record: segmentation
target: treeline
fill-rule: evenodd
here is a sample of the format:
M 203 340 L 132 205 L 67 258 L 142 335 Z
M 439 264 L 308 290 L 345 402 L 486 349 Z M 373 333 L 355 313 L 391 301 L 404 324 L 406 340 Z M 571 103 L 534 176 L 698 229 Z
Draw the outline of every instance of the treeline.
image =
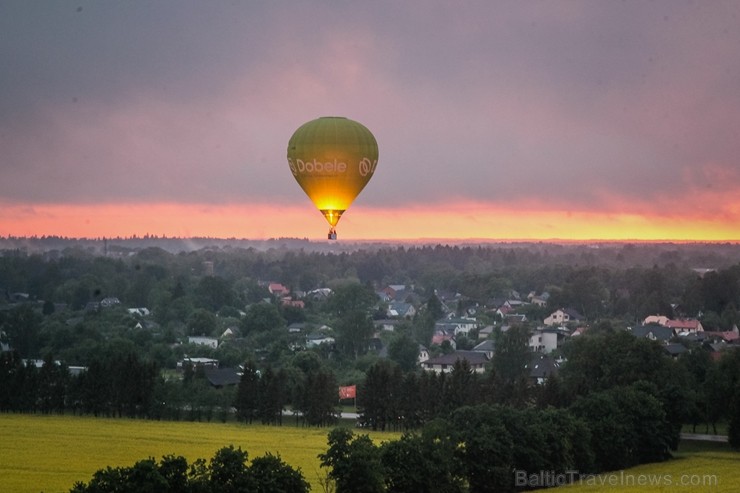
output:
M 284 410 L 290 406 L 298 422 L 306 426 L 327 426 L 335 423 L 338 416 L 337 382 L 334 373 L 313 353 L 306 352 L 295 358 L 291 366 L 273 371 L 271 366 L 259 371 L 253 362 L 246 362 L 238 387 L 215 388 L 208 382 L 203 367 L 185 366 L 182 376 L 167 379 L 160 371 L 155 363 L 141 359 L 135 353 L 106 355 L 92 361 L 89 367 L 77 375 L 72 375 L 68 368 L 48 355 L 40 367 L 19 357 L 17 351 L 0 352 L 0 412 L 84 415 L 151 419 L 203 421 L 236 419 L 248 423 L 259 421 L 264 424 L 283 425 Z
M 0 411 L 51 414 L 71 413 L 113 417 L 143 418 L 156 416 L 156 401 L 155 396 L 157 384 L 160 380 L 158 368 L 155 364 L 143 361 L 135 354 L 131 353 L 124 357 L 117 356 L 110 359 L 103 358 L 94 360 L 86 370 L 74 377 L 65 365 L 55 361 L 50 353 L 39 368 L 35 363 L 23 360 L 16 351 L 0 352 Z
M 360 492 L 483 492 L 528 490 L 561 485 L 575 481 L 587 481 L 591 475 L 669 459 L 678 445 L 682 424 L 699 421 L 716 424 L 717 420 L 727 420 L 730 445 L 740 449 L 740 351 L 729 351 L 718 361 L 711 361 L 701 350 L 677 361 L 665 355 L 655 341 L 635 338 L 623 331 L 602 330 L 576 339 L 567 348 L 568 361 L 557 377 L 552 377 L 543 385 L 528 385 L 522 373 L 496 371 L 495 358 L 493 368 L 484 375 L 473 374 L 464 363 L 457 363 L 449 375 L 403 373 L 391 362 L 379 362 L 368 370 L 365 384 L 357 391 L 362 424 L 373 429 L 401 428 L 406 430 L 400 440 L 376 445 L 368 436 L 341 429 L 330 432 L 328 451 L 321 456 L 323 466 L 331 468 L 330 476 L 336 481 L 337 493 Z
M 151 458 L 142 460 L 129 467 L 109 467 L 97 471 L 88 483 L 78 482 L 71 488 L 70 493 L 107 493 L 130 492 L 185 493 L 222 493 L 226 492 L 275 493 L 306 493 L 310 491 L 310 486 L 299 469 L 294 468 L 282 461 L 280 457 L 268 453 L 261 457 L 257 457 L 248 462 L 248 452 L 229 446 L 218 450 L 210 461 L 199 459 L 190 464 L 183 456 L 165 456 L 158 462 Z
M 426 492 L 463 493 L 505 492 L 557 486 L 578 480 L 590 474 L 633 466 L 641 463 L 665 460 L 669 455 L 668 447 L 669 435 L 662 410 L 650 395 L 634 388 L 625 388 L 585 398 L 570 409 L 518 409 L 510 406 L 490 405 L 467 406 L 456 409 L 446 418 L 432 421 L 416 432 L 407 432 L 400 439 L 376 445 L 368 436 L 345 429 L 336 429 L 329 433 L 327 451 L 320 456 L 323 466 L 330 468 L 330 477 L 336 482 L 336 493 L 407 493 Z M 605 401 L 609 402 L 601 415 L 597 408 Z M 635 405 L 647 405 L 641 412 L 633 409 Z

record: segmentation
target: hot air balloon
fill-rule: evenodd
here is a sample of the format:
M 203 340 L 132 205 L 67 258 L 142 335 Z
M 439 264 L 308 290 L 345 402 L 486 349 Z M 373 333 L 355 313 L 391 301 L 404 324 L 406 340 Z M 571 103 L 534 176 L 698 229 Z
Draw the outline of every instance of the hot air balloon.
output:
M 288 143 L 287 158 L 290 170 L 300 186 L 330 224 L 328 239 L 336 239 L 336 225 L 343 214 L 367 184 L 375 171 L 378 158 L 378 148 L 376 140 L 370 131 L 360 123 L 344 117 L 322 117 L 303 124 L 294 133 Z

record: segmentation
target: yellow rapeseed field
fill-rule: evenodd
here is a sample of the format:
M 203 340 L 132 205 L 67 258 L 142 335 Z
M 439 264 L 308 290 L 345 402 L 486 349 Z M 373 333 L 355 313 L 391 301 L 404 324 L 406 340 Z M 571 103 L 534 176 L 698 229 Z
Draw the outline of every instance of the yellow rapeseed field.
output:
M 4 493 L 52 493 L 67 492 L 76 481 L 88 482 L 95 471 L 107 467 L 132 466 L 136 461 L 150 457 L 158 460 L 165 455 L 183 456 L 190 462 L 200 458 L 210 460 L 218 449 L 232 444 L 248 452 L 250 459 L 267 453 L 279 454 L 284 461 L 293 467 L 299 467 L 312 486 L 313 491 L 321 491 L 317 478 L 325 472 L 320 470 L 317 455 L 326 451 L 328 428 L 306 428 L 291 426 L 273 427 L 232 423 L 200 423 L 47 416 L 0 414 L 0 490 Z M 397 438 L 399 434 L 385 433 L 368 433 L 377 441 Z
M 139 460 L 152 457 L 158 460 L 165 455 L 182 455 L 191 462 L 198 458 L 210 459 L 218 449 L 230 445 L 246 450 L 251 458 L 263 455 L 267 452 L 280 455 L 284 461 L 294 467 L 299 467 L 315 492 L 321 491 L 318 481 L 320 470 L 317 455 L 326 450 L 326 439 L 329 429 L 304 428 L 292 426 L 274 427 L 228 423 L 161 422 L 137 420 L 0 414 L 0 492 L 5 493 L 52 493 L 67 492 L 76 481 L 89 481 L 94 472 L 107 466 L 130 466 Z M 582 483 L 553 490 L 565 493 L 602 493 L 606 491 L 617 493 L 668 492 L 734 493 L 740 490 L 740 453 L 721 450 L 688 447 L 669 462 L 644 465 L 624 471 L 582 480 Z M 377 442 L 398 438 L 398 433 L 370 433 Z M 544 473 L 537 480 L 559 480 Z

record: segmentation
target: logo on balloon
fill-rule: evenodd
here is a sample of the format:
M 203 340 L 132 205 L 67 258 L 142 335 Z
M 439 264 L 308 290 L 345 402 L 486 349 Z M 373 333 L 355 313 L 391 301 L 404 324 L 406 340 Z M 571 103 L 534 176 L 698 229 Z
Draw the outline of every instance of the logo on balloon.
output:
M 365 157 L 359 163 L 359 171 L 360 175 L 364 177 L 373 174 L 377 165 L 377 160 L 373 161 Z
M 322 162 L 318 161 L 315 157 L 313 160 L 305 161 L 296 158 L 295 164 L 289 157 L 289 166 L 293 175 L 297 177 L 299 173 L 321 174 L 320 173 L 345 173 L 348 165 L 344 162 L 338 162 L 335 158 L 334 161 Z

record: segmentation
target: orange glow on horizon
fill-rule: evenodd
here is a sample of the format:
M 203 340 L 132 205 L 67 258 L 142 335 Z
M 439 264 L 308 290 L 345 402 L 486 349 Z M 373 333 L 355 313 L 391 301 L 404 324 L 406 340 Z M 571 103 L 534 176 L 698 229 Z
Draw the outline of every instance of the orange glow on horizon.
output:
M 740 217 L 714 218 L 628 214 L 593 211 L 529 211 L 459 204 L 426 208 L 384 209 L 353 207 L 343 215 L 337 228 L 340 240 L 519 240 L 542 241 L 550 240 L 681 241 L 740 241 Z M 328 228 L 324 216 L 309 204 L 298 206 L 245 205 L 179 204 L 162 203 L 125 205 L 4 205 L 0 210 L 0 236 L 54 236 L 87 238 L 144 236 L 236 238 L 259 239 L 290 237 L 314 240 L 324 239 Z

